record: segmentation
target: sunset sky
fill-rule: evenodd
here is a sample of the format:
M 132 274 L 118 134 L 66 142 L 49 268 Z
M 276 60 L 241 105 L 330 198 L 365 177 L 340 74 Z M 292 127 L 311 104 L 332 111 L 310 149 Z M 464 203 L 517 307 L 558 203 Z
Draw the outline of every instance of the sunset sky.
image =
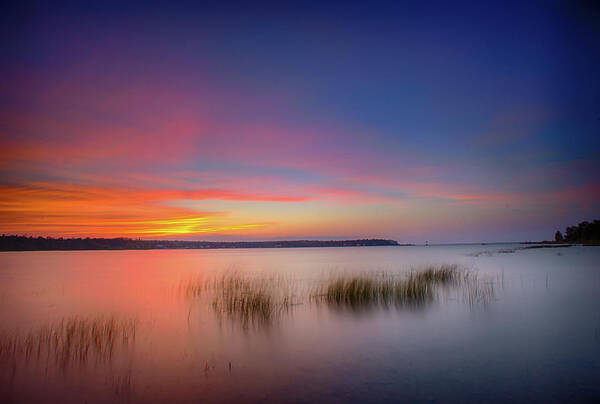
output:
M 479 4 L 446 2 L 346 2 L 310 5 L 196 2 L 174 9 L 171 2 L 138 2 L 123 6 L 121 2 L 25 3 L 3 11 L 0 95 L 0 233 L 71 237 L 133 237 L 209 240 L 391 238 L 403 242 L 450 242 L 535 240 L 551 238 L 557 228 L 600 217 L 600 15 L 582 3 L 553 1 Z

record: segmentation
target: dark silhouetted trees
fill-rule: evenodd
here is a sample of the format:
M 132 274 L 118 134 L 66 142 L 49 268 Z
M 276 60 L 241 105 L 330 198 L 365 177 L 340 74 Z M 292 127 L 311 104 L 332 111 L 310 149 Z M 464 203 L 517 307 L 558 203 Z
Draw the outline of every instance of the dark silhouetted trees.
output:
M 558 242 L 563 242 L 564 240 L 563 234 L 559 231 L 558 230 L 555 234 L 555 241 Z
M 566 228 L 565 234 L 563 239 L 567 242 L 572 243 L 596 243 L 600 242 L 600 220 L 595 220 L 592 222 L 585 221 L 580 223 L 576 226 L 570 226 Z M 560 232 L 557 232 L 555 237 L 556 241 L 561 241 L 557 238 Z

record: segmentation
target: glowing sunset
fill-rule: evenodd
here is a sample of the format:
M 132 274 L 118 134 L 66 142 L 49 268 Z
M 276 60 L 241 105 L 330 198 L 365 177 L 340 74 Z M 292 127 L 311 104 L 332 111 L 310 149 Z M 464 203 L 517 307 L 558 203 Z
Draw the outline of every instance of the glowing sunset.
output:
M 155 5 L 121 10 L 107 5 L 91 10 L 38 5 L 14 11 L 25 18 L 26 29 L 7 51 L 3 63 L 1 165 L 2 193 L 0 209 L 2 232 L 28 235 L 79 236 L 177 236 L 230 239 L 388 237 L 413 242 L 506 241 L 543 239 L 557 226 L 563 227 L 598 212 L 598 116 L 586 81 L 594 76 L 591 64 L 569 56 L 573 45 L 592 46 L 592 37 L 580 38 L 577 9 L 570 10 L 560 27 L 553 25 L 562 9 L 524 8 L 519 12 L 501 7 L 477 8 L 447 17 L 441 10 L 420 23 L 409 16 L 425 15 L 423 10 L 394 8 L 391 14 L 357 5 L 342 8 L 339 19 L 331 18 L 338 8 L 326 6 L 307 9 L 297 16 L 282 6 L 227 13 L 217 8 L 171 9 L 166 19 Z M 515 24 L 504 24 L 502 15 L 520 14 Z M 475 23 L 481 14 L 497 15 Z
M 314 402 L 590 402 L 600 400 L 600 367 L 597 269 L 600 234 L 600 10 L 594 2 L 223 2 L 43 2 L 13 2 L 2 12 L 2 55 L 0 69 L 0 313 L 0 401 L 5 402 Z

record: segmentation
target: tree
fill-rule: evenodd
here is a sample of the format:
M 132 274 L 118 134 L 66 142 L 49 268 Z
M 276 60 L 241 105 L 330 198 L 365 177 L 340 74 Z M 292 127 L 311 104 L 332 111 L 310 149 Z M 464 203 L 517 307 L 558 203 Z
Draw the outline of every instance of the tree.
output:
M 570 226 L 566 228 L 566 232 L 564 236 L 564 241 L 571 243 L 595 243 L 600 242 L 600 220 L 595 220 L 592 222 L 585 221 L 580 223 L 576 226 Z
M 558 242 L 563 242 L 564 240 L 562 233 L 560 231 L 556 231 L 555 236 L 555 241 Z

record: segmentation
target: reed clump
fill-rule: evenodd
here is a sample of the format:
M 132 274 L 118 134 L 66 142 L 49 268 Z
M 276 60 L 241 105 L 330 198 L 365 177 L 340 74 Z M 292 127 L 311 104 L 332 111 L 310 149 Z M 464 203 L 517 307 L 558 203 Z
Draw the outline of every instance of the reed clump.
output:
M 226 314 L 229 318 L 239 320 L 245 328 L 251 325 L 268 325 L 283 312 L 289 310 L 292 304 L 294 296 L 289 287 L 290 285 L 283 278 L 275 277 L 255 279 L 234 274 L 208 280 L 208 284 L 213 293 L 213 308 L 219 314 Z
M 420 272 L 411 272 L 408 276 L 400 277 L 387 274 L 367 274 L 333 279 L 321 286 L 313 296 L 314 301 L 331 304 L 358 307 L 377 305 L 416 306 L 424 304 L 431 300 L 435 297 L 436 287 L 458 282 L 462 275 L 456 265 L 444 265 L 439 267 L 429 267 Z
M 460 272 L 457 264 L 444 264 L 437 267 L 432 266 L 426 267 L 423 271 L 419 272 L 411 273 L 411 276 L 418 282 L 434 284 L 447 284 L 461 279 L 465 274 Z
M 62 368 L 74 362 L 85 363 L 91 359 L 99 361 L 107 361 L 111 360 L 114 350 L 135 343 L 136 321 L 119 319 L 111 317 L 83 318 L 79 317 L 67 318 L 55 324 L 43 326 L 24 334 L 17 332 L 0 336 L 0 359 L 22 359 L 26 361 L 54 359 Z

